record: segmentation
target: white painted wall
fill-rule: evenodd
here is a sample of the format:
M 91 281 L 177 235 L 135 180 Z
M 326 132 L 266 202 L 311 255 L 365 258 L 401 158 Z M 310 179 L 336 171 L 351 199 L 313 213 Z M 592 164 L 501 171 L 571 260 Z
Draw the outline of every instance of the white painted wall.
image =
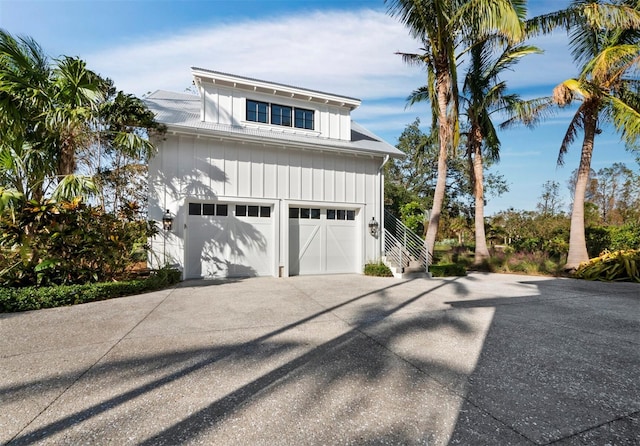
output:
M 187 215 L 186 205 L 190 201 L 246 202 L 269 203 L 279 210 L 275 243 L 277 247 L 275 276 L 279 265 L 288 270 L 288 207 L 307 204 L 322 207 L 340 206 L 358 209 L 358 222 L 362 239 L 361 264 L 380 258 L 380 240 L 369 235 L 367 225 L 373 216 L 380 223 L 381 179 L 379 168 L 383 161 L 382 156 L 348 154 L 326 151 L 304 150 L 237 142 L 210 137 L 181 136 L 168 134 L 163 141 L 157 141 L 158 155 L 151 160 L 149 168 L 149 218 L 161 222 L 163 212 L 168 209 L 174 217 L 174 230 L 169 234 L 162 233 L 152 242 L 155 258 L 151 259 L 154 266 L 172 264 L 184 267 L 184 256 Z
M 256 92 L 250 92 L 219 86 L 215 84 L 204 82 L 200 92 L 203 102 L 201 120 L 214 123 L 249 127 L 264 130 L 293 134 L 313 135 L 327 138 L 347 141 L 351 140 L 351 121 L 349 107 L 326 106 L 313 102 Z M 246 98 L 258 101 L 306 109 L 315 111 L 315 127 L 313 131 L 291 127 L 280 126 L 246 121 Z

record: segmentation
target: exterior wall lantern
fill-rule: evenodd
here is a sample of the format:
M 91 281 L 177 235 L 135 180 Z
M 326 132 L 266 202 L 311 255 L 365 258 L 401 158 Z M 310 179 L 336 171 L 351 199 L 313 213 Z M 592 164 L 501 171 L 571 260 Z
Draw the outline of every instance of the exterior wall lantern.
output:
M 378 234 L 379 224 L 375 219 L 375 217 L 372 217 L 371 221 L 368 224 L 369 231 L 370 233 L 373 237 L 377 237 Z
M 166 231 L 171 231 L 172 229 L 173 218 L 169 210 L 167 209 L 162 218 L 163 228 Z

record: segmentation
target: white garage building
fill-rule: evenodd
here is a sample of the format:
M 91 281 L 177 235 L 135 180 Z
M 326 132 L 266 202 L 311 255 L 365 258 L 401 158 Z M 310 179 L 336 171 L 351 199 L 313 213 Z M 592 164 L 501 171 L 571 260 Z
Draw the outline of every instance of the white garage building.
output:
M 151 266 L 176 265 L 182 269 L 184 278 L 251 276 L 285 276 L 302 274 L 359 273 L 366 262 L 380 259 L 383 245 L 380 234 L 372 235 L 369 226 L 373 221 L 383 228 L 383 166 L 389 156 L 401 156 L 401 152 L 352 121 L 349 113 L 361 104 L 358 99 L 197 68 L 191 68 L 199 95 L 157 91 L 144 100 L 160 122 L 168 126 L 166 135 L 155 142 L 159 152 L 149 165 L 149 216 L 159 222 L 165 214 L 172 219 L 171 230 L 163 231 L 152 242 Z

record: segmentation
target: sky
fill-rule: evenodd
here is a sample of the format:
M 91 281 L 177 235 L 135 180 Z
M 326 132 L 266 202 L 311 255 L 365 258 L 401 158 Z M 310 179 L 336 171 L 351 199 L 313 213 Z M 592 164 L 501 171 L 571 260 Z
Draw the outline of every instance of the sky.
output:
M 387 14 L 384 0 L 47 0 L 0 0 L 0 27 L 14 35 L 29 36 L 35 39 L 50 57 L 75 56 L 85 59 L 89 68 L 114 80 L 117 89 L 140 96 L 158 89 L 182 92 L 192 86 L 190 67 L 194 66 L 358 98 L 363 104 L 352 113 L 352 118 L 394 146 L 405 127 L 419 117 L 425 129 L 431 119 L 427 103 L 407 107 L 406 96 L 426 82 L 424 70 L 404 64 L 396 52 L 417 52 L 421 46 L 398 21 Z M 485 212 L 489 215 L 508 209 L 534 210 L 546 181 L 559 181 L 567 212 L 571 201 L 567 181 L 579 162 L 580 144 L 574 144 L 565 158 L 564 167 L 557 167 L 558 150 L 572 114 L 570 109 L 563 109 L 534 129 L 516 128 L 500 132 L 501 161 L 491 169 L 505 177 L 510 191 L 499 197 L 488 197 Z M 522 60 L 514 71 L 503 76 L 512 91 L 526 98 L 550 95 L 555 85 L 578 74 L 568 49 L 566 33 L 558 32 L 531 42 L 545 51 L 543 55 L 532 55 Z M 618 136 L 608 127 L 597 138 L 592 163 L 594 171 L 620 161 L 638 172 L 635 154 L 626 151 Z M 529 0 L 529 17 L 560 9 L 568 4 L 568 0 Z

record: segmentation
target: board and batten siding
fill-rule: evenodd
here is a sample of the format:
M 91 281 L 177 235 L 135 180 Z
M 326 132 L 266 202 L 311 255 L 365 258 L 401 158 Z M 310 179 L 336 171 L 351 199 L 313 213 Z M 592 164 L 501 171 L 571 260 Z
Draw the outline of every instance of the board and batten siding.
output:
M 223 87 L 219 87 L 212 84 L 205 84 L 202 89 L 203 105 L 201 111 L 201 121 L 238 126 L 248 126 L 259 129 L 292 134 L 311 134 L 327 138 L 349 141 L 351 137 L 351 123 L 350 112 L 348 108 L 321 105 L 313 102 L 308 102 L 257 92 L 250 93 Z M 312 131 L 290 127 L 276 126 L 246 121 L 246 98 L 253 100 L 287 106 L 303 108 L 315 111 L 315 129 Z
M 348 208 L 360 209 L 358 218 L 363 242 L 362 263 L 376 259 L 381 253 L 376 239 L 366 234 L 366 224 L 373 217 L 381 223 L 380 202 L 382 177 L 379 172 L 384 157 L 362 154 L 353 154 L 315 150 L 304 150 L 279 146 L 237 142 L 210 137 L 199 137 L 184 135 L 167 135 L 166 139 L 157 143 L 159 155 L 151 160 L 149 168 L 149 214 L 151 219 L 160 220 L 166 208 L 174 215 L 174 230 L 159 242 L 163 247 L 153 247 L 156 254 L 161 251 L 163 259 L 157 259 L 160 265 L 167 263 L 184 265 L 184 243 L 188 201 L 261 202 L 273 204 L 276 217 L 280 218 L 279 243 L 282 252 L 286 247 L 287 232 L 282 228 L 288 217 L 282 203 L 297 203 L 320 207 L 343 205 Z

